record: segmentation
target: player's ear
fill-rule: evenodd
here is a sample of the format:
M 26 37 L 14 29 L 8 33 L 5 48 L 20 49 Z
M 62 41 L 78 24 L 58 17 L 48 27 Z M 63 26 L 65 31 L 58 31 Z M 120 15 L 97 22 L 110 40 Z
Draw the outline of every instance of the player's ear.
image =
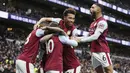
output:
M 64 16 L 64 18 L 65 20 L 67 16 Z
M 99 6 L 97 9 L 98 14 L 100 11 L 101 13 L 101 8 Z

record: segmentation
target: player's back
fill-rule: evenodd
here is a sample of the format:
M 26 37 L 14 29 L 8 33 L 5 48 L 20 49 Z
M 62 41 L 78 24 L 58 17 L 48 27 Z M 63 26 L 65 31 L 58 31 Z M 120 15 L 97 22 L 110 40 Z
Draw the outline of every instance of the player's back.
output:
M 38 53 L 39 43 L 40 37 L 37 37 L 36 34 L 36 30 L 38 29 L 34 30 L 28 35 L 28 36 L 24 45 L 23 50 L 22 48 L 22 52 L 18 57 L 18 59 L 23 60 L 27 62 L 29 62 L 34 63 L 35 61 L 36 56 Z
M 62 71 L 63 70 L 62 63 L 63 65 L 62 60 L 63 62 L 62 57 L 63 48 L 62 44 L 57 36 L 53 36 L 46 44 L 46 55 L 44 55 L 45 59 L 44 57 L 45 65 L 44 67 L 43 65 L 44 70 L 46 71 L 53 70 L 58 71 Z

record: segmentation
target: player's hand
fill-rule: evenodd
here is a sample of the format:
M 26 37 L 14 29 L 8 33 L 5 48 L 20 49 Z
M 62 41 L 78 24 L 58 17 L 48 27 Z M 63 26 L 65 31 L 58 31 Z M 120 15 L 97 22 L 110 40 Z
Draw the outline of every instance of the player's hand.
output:
M 40 26 L 41 22 L 46 21 L 47 18 L 41 18 L 33 27 L 34 30 L 38 28 L 40 28 Z
M 67 36 L 66 31 L 65 33 L 63 29 L 61 32 L 61 33 L 66 36 L 68 37 L 68 34 Z
M 49 27 L 46 26 L 41 27 L 42 30 L 45 30 Z
M 70 37 L 70 39 L 77 41 L 79 43 L 81 39 L 81 37 Z
M 37 24 L 33 26 L 33 28 L 34 30 L 40 27 L 41 26 Z

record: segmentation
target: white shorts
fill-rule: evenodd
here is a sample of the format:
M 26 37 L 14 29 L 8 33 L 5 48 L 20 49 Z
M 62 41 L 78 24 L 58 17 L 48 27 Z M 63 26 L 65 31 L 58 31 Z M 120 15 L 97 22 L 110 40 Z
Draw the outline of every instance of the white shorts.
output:
M 40 69 L 40 73 L 44 73 L 44 71 L 42 67 Z
M 80 73 L 81 67 L 82 66 L 78 66 L 78 67 L 71 69 L 69 69 L 63 73 Z
M 16 60 L 16 73 L 34 73 L 34 68 L 33 64 L 29 63 L 25 62 L 27 61 L 20 60 Z
M 40 73 L 64 73 L 61 71 L 49 70 L 45 72 L 44 71 L 42 67 L 40 69 Z
M 64 73 L 60 71 L 51 70 L 44 72 L 43 68 L 40 68 L 40 73 Z
M 51 70 L 48 71 L 44 73 L 64 73 L 60 71 Z
M 92 59 L 91 57 L 93 67 L 95 68 L 101 65 L 103 67 L 107 67 L 111 65 L 112 65 L 111 59 L 110 58 L 110 54 L 109 53 L 101 52 L 96 52 L 98 53 L 92 52 Z

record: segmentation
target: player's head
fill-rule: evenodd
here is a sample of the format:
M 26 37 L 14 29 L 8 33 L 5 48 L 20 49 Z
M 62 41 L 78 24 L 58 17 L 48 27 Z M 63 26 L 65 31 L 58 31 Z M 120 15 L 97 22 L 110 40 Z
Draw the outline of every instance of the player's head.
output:
M 57 22 L 50 22 L 49 25 L 49 27 L 58 27 L 59 29 L 59 27 Z M 48 34 L 54 33 L 58 33 L 55 31 L 48 30 L 48 32 L 47 30 Z
M 49 22 L 44 21 L 40 23 L 39 26 L 40 27 L 49 26 Z
M 59 27 L 57 22 L 50 22 L 49 25 L 51 27 Z
M 74 24 L 76 12 L 73 8 L 70 8 L 66 9 L 63 13 L 63 17 L 66 25 L 68 26 L 72 26 Z
M 96 3 L 92 5 L 90 9 L 90 11 L 92 18 L 94 18 L 95 19 L 98 14 L 102 13 L 102 10 L 103 8 L 100 4 Z

